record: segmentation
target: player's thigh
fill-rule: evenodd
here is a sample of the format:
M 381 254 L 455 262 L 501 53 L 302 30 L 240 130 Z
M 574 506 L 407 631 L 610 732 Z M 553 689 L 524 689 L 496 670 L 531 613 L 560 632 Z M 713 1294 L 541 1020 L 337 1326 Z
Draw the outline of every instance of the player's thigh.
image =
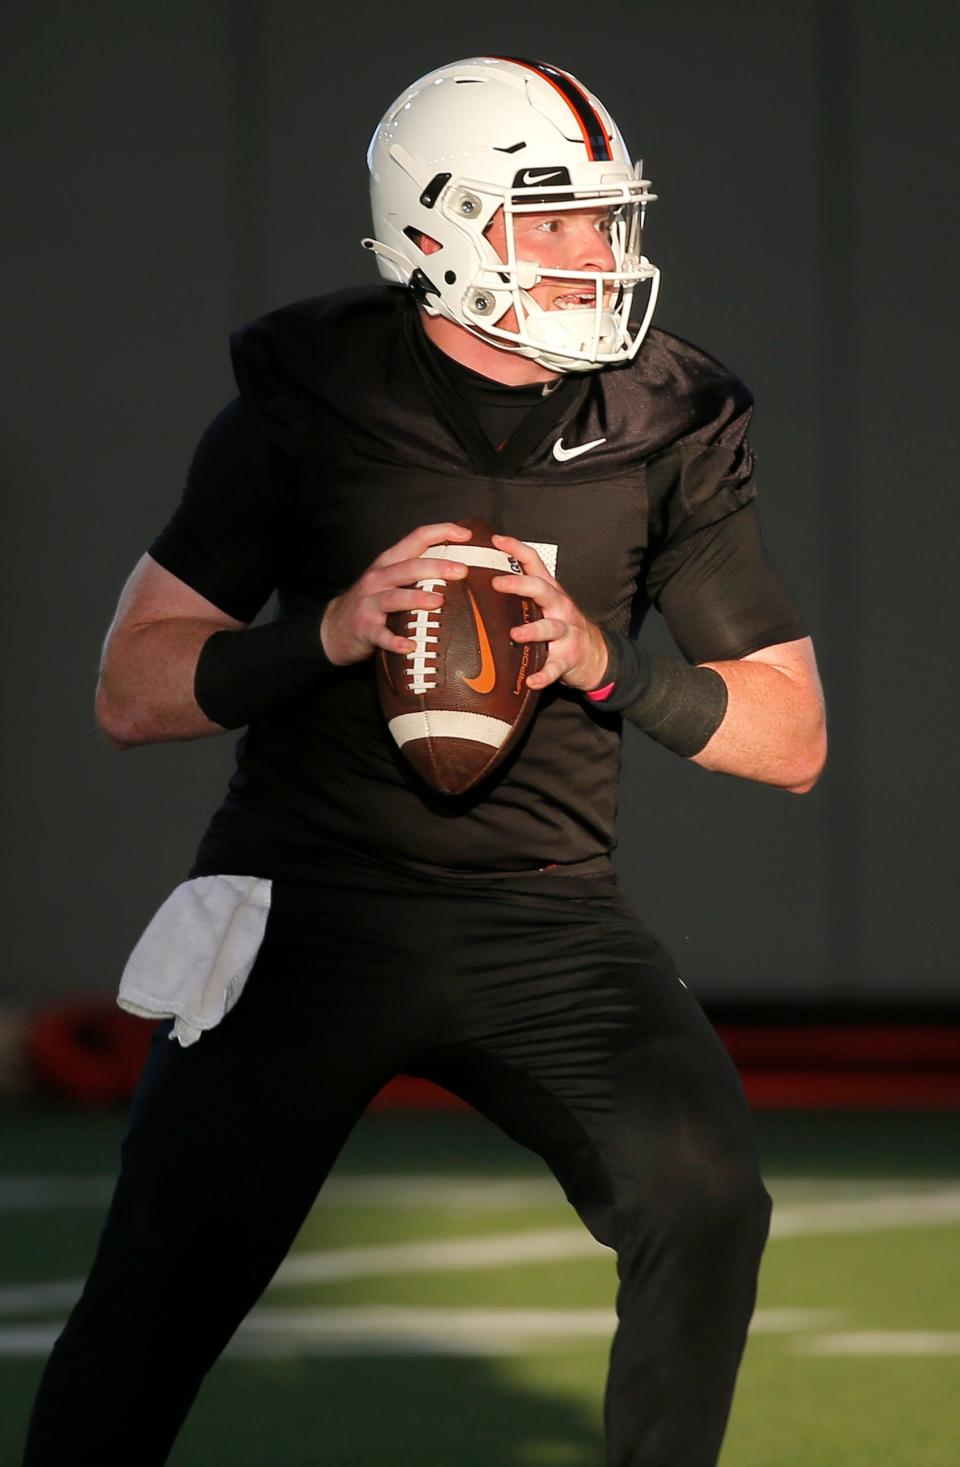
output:
M 223 1019 L 188 1047 L 171 1038 L 172 1020 L 157 1025 L 121 1146 L 121 1167 L 87 1293 L 98 1305 L 109 1298 L 111 1311 L 143 1312 L 165 1288 L 163 1281 L 182 1269 L 193 1277 L 197 1296 L 230 1303 L 226 1312 L 210 1303 L 209 1318 L 218 1327 L 251 1303 L 283 1257 L 350 1132 L 371 1099 L 401 1064 L 406 1037 L 401 1013 L 393 1013 L 373 964 L 365 971 L 336 939 L 336 925 L 324 921 L 324 906 L 335 907 L 332 894 L 314 898 L 276 887 L 267 929 L 257 960 L 235 1005 Z
M 433 1054 L 424 1072 L 466 1098 L 515 1140 L 542 1155 L 560 1180 L 570 1200 L 596 1218 L 598 1235 L 605 1226 L 600 1215 L 669 1188 L 689 1208 L 698 1193 L 755 1191 L 759 1184 L 752 1124 L 736 1070 L 697 1001 L 683 983 L 669 954 L 620 896 L 609 900 L 529 909 L 504 907 L 495 923 L 488 913 L 486 941 L 475 931 L 469 980 L 465 985 L 455 1040 Z
M 172 1020 L 159 1024 L 133 1102 L 122 1149 L 124 1172 L 192 1174 L 248 1169 L 254 1174 L 300 1166 L 322 1173 L 372 1097 L 402 1064 L 406 1050 L 415 1040 L 415 1022 L 403 1008 L 403 982 L 391 982 L 374 956 L 364 960 L 363 924 L 343 916 L 353 899 L 350 893 L 316 892 L 277 883 L 262 947 L 239 998 L 222 1020 L 187 1047 L 170 1037 Z

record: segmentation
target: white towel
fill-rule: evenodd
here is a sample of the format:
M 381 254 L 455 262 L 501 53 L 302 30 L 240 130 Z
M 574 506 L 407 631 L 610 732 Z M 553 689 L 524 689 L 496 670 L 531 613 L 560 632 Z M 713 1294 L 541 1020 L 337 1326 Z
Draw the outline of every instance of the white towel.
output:
M 270 909 L 272 881 L 264 878 L 223 874 L 192 879 L 179 885 L 158 910 L 134 948 L 122 974 L 117 1004 L 127 1011 L 148 1018 L 175 1017 L 177 1021 L 168 1037 L 178 1039 L 182 1047 L 194 1043 L 205 1031 L 215 1026 L 239 999 L 262 942 Z

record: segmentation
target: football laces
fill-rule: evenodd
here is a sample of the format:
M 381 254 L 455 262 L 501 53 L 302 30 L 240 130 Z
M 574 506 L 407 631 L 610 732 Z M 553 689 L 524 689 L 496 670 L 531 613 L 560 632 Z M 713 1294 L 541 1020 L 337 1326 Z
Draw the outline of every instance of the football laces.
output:
M 439 609 L 420 608 L 414 611 L 412 620 L 407 623 L 407 635 L 415 644 L 415 649 L 405 654 L 407 666 L 408 692 L 419 695 L 437 688 L 436 668 L 438 635 L 430 635 L 439 631 Z M 417 583 L 417 588 L 429 592 L 443 590 L 447 583 L 442 579 L 428 579 Z

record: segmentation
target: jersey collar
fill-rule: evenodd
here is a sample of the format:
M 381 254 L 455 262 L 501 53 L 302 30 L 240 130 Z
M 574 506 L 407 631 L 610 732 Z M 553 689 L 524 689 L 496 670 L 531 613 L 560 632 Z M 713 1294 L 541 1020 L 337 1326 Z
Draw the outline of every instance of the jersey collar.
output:
M 535 404 L 501 450 L 494 448 L 468 405 L 443 369 L 424 332 L 415 303 L 411 300 L 404 313 L 403 326 L 405 340 L 435 411 L 462 447 L 475 470 L 489 477 L 514 477 L 543 440 L 577 412 L 588 392 L 587 374 L 569 374 L 563 377 L 556 389 Z

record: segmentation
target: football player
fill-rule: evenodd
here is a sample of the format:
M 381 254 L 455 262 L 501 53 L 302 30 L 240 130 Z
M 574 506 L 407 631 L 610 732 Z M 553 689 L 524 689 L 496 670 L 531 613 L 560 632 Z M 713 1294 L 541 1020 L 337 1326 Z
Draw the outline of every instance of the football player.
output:
M 450 1088 L 547 1163 L 589 1231 L 617 1253 L 620 1284 L 605 1406 L 607 1467 L 712 1467 L 718 1459 L 770 1219 L 747 1107 L 733 1066 L 665 950 L 620 894 L 611 864 L 622 719 L 700 766 L 802 793 L 815 784 L 825 756 L 823 704 L 808 630 L 765 555 L 757 527 L 747 388 L 702 350 L 650 325 L 660 275 L 642 247 L 650 187 L 603 104 L 569 73 L 535 61 L 482 56 L 437 69 L 400 96 L 375 131 L 368 155 L 379 285 L 286 306 L 236 332 L 231 344 L 239 394 L 201 438 L 179 506 L 126 583 L 105 647 L 97 696 L 98 721 L 115 748 L 244 730 L 235 773 L 185 878 L 143 935 L 122 978 L 121 1003 L 161 1019 L 133 1105 L 117 1184 L 88 1284 L 47 1364 L 29 1435 L 27 1467 L 77 1460 L 148 1467 L 164 1462 L 203 1378 L 279 1266 L 351 1129 L 381 1085 L 402 1070 Z M 417 580 L 462 576 L 454 551 L 466 516 L 488 520 L 523 572 L 496 585 L 534 598 L 544 615 L 511 635 L 546 643 L 539 707 L 526 735 L 489 779 L 455 799 L 428 790 L 389 739 L 376 696 L 371 654 L 413 646 L 388 626 L 390 613 L 442 606 Z M 683 658 L 652 657 L 636 634 L 651 605 L 663 614 Z M 249 626 L 275 592 L 275 618 Z M 423 559 L 440 542 L 453 546 L 448 560 Z

